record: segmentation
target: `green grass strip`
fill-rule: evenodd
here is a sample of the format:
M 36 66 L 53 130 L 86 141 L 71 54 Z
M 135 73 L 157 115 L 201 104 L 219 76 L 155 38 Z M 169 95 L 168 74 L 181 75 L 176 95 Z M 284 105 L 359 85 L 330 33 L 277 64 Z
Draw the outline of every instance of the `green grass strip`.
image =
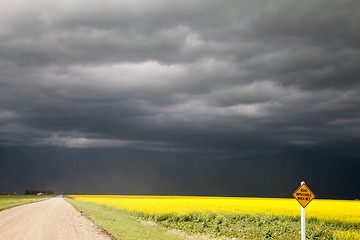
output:
M 4 210 L 18 206 L 31 203 L 42 201 L 48 199 L 53 196 L 47 196 L 27 195 L 0 195 L 0 211 Z
M 109 233 L 118 239 L 127 240 L 177 240 L 182 239 L 167 232 L 167 230 L 159 226 L 155 225 L 148 226 L 143 224 L 134 218 L 126 215 L 120 210 L 104 206 L 78 201 L 71 198 L 66 197 L 65 199 L 74 206 L 77 210 L 82 212 L 96 224 L 104 229 Z

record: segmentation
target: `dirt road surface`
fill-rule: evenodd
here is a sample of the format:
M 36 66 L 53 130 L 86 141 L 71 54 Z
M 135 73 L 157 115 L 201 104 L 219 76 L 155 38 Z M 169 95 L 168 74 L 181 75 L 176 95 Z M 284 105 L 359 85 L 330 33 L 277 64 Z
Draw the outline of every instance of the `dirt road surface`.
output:
M 89 240 L 93 239 L 100 240 L 110 240 L 111 238 L 104 233 L 102 233 L 100 228 L 87 219 L 74 209 L 63 197 L 59 196 L 51 199 L 40 202 L 24 205 L 2 211 L 0 211 L 0 240 L 7 240 L 66 240 Z

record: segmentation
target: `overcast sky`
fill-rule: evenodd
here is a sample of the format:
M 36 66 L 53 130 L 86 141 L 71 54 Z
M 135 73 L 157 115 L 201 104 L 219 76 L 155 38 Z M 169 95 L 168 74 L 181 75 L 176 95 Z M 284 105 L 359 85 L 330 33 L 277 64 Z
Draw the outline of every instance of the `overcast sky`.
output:
M 0 0 L 0 7 L 0 191 L 22 191 L 27 188 L 40 188 L 63 192 L 119 194 L 176 194 L 289 197 L 303 179 L 316 195 L 323 198 L 360 198 L 360 53 L 360 2 L 356 0 L 258 1 L 224 0 L 184 1 L 155 0 L 119 1 L 114 0 L 8 1 Z

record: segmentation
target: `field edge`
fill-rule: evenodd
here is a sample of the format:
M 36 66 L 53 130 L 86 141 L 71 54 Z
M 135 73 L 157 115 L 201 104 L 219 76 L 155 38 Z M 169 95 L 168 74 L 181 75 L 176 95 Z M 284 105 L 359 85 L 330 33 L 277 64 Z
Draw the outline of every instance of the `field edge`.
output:
M 68 196 L 64 196 L 65 200 L 69 202 L 75 209 L 105 231 L 108 235 L 114 239 L 130 240 L 168 240 L 179 240 L 183 239 L 175 235 L 177 234 L 170 233 L 164 228 L 160 226 L 147 226 L 143 224 L 137 219 L 128 215 L 126 215 L 120 210 L 105 206 L 79 201 Z

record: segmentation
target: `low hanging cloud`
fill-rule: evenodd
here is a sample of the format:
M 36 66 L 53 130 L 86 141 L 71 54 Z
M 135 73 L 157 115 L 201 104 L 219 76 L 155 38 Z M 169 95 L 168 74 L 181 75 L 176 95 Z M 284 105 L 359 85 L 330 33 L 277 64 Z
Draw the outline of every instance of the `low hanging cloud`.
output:
M 207 137 L 215 135 L 227 140 L 218 148 L 227 148 L 226 143 L 240 139 L 254 138 L 264 146 L 277 142 L 281 145 L 293 144 L 298 145 L 321 144 L 328 141 L 345 141 L 349 139 L 359 140 L 359 61 L 359 34 L 356 23 L 359 19 L 357 12 L 358 1 L 310 1 L 295 2 L 273 1 L 227 1 L 223 2 L 207 1 L 186 2 L 182 1 L 133 1 L 129 2 L 107 1 L 100 3 L 96 1 L 65 1 L 54 3 L 39 0 L 25 6 L 20 0 L 3 4 L 0 19 L 0 54 L 1 86 L 0 127 L 2 145 L 23 145 L 32 142 L 44 145 L 72 148 L 113 147 L 131 147 L 137 142 L 147 143 L 150 147 L 152 142 L 169 143 L 184 150 L 195 144 L 201 147 L 207 144 Z M 273 136 L 274 140 L 269 140 L 263 133 Z M 74 138 L 74 131 L 82 135 Z M 188 136 L 198 141 L 187 141 Z
M 60 137 L 56 134 L 50 138 L 48 138 L 40 139 L 37 143 L 37 144 L 42 145 L 49 145 L 62 147 L 75 148 L 86 148 L 111 147 L 122 147 L 131 145 L 133 143 L 130 141 L 120 140 L 98 139 L 91 138 L 77 137 Z
M 169 194 L 288 197 L 301 180 L 310 181 L 312 187 L 319 198 L 359 198 L 359 191 L 360 89 L 360 45 L 359 16 L 360 2 L 356 0 L 317 0 L 307 1 L 261 0 L 257 1 L 239 0 L 199 0 L 195 1 L 173 0 L 124 1 L 106 0 L 49 1 L 39 0 L 28 2 L 13 0 L 1 3 L 0 14 L 0 167 L 0 189 L 7 191 L 14 189 L 51 189 L 59 193 L 128 194 Z

